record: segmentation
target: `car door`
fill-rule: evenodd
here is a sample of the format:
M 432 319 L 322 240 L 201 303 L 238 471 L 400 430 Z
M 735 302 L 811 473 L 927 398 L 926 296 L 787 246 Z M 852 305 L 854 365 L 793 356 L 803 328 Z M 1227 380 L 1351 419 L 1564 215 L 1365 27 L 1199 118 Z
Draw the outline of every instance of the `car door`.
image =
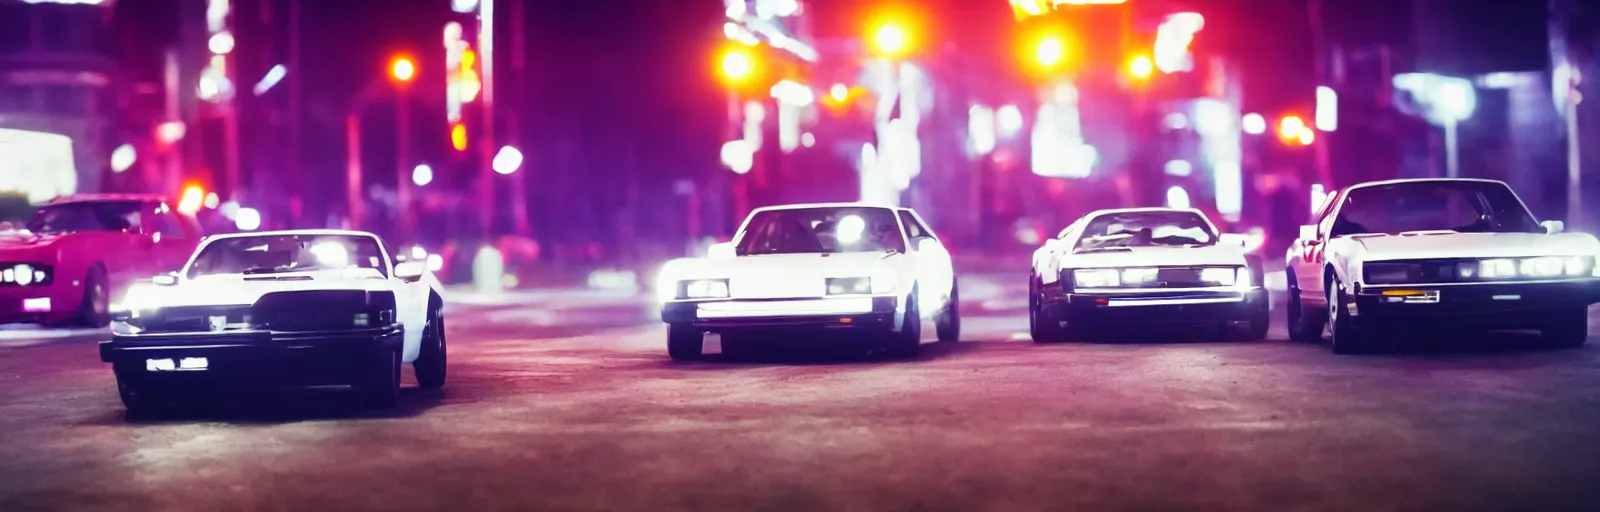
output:
M 912 258 L 919 285 L 919 300 L 924 306 L 922 311 L 928 315 L 937 313 L 947 301 L 954 284 L 953 265 L 947 249 L 926 224 L 912 210 L 898 210 L 900 222 L 908 243 L 908 252 Z
M 1294 256 L 1289 263 L 1294 272 L 1297 286 L 1301 293 L 1301 300 L 1316 304 L 1320 304 L 1325 296 L 1322 270 L 1325 260 L 1325 249 L 1329 232 L 1336 214 L 1336 206 L 1342 199 L 1343 193 L 1332 194 L 1314 217 L 1314 232 L 1304 236 L 1299 236 L 1291 250 Z
M 395 293 L 397 319 L 404 327 L 404 347 L 402 357 L 405 362 L 414 361 L 420 351 L 421 342 L 429 320 L 428 315 L 429 286 L 424 278 L 401 279 L 395 276 L 393 253 L 387 246 L 380 241 L 385 247 L 383 256 L 386 274 Z

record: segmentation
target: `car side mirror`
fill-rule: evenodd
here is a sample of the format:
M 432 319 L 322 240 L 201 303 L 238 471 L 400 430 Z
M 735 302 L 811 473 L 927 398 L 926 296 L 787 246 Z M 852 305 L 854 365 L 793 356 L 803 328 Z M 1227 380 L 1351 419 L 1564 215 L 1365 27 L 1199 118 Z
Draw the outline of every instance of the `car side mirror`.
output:
M 731 259 L 736 257 L 737 253 L 734 244 L 730 242 L 723 242 L 710 245 L 707 251 L 707 257 L 711 259 Z
M 407 261 L 397 264 L 394 268 L 394 275 L 399 278 L 405 280 L 414 280 L 419 278 L 425 273 L 426 269 L 424 262 L 416 261 Z
M 152 278 L 152 282 L 157 285 L 169 286 L 177 284 L 178 276 L 176 272 L 171 272 L 165 274 L 157 275 Z
M 1233 233 L 1224 233 L 1219 236 L 1219 242 L 1224 245 L 1241 247 L 1242 248 L 1247 246 L 1247 238 L 1245 235 Z
M 1541 224 L 1549 234 L 1555 234 L 1564 232 L 1564 224 L 1562 221 L 1552 220 L 1548 220 L 1541 223 Z
M 1303 240 L 1317 240 L 1317 229 L 1315 225 L 1302 225 L 1299 229 L 1299 233 L 1298 237 Z

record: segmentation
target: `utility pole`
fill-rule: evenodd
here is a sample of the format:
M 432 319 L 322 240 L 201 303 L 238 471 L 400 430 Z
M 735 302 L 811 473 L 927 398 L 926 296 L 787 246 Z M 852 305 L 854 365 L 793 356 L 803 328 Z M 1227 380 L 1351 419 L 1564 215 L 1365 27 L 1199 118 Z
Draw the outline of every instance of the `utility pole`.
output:
M 1326 38 L 1323 14 L 1323 0 L 1308 0 L 1308 6 L 1309 27 L 1312 34 L 1314 74 L 1317 86 L 1327 85 L 1328 67 L 1327 59 Z M 1318 182 L 1329 188 L 1334 187 L 1331 169 L 1329 145 L 1330 141 L 1327 133 L 1314 143 L 1313 150 L 1315 154 Z
M 345 123 L 346 133 L 346 186 L 349 214 L 348 229 L 360 229 L 365 212 L 361 160 L 361 137 L 360 120 L 358 112 L 353 109 L 351 113 L 347 114 Z
M 495 81 L 493 71 L 495 59 L 493 50 L 494 32 L 494 0 L 481 0 L 479 8 L 479 49 L 481 72 L 481 90 L 483 130 L 480 139 L 482 173 L 478 185 L 478 192 L 481 211 L 480 226 L 481 234 L 486 240 L 492 236 L 495 216 L 495 187 L 496 175 L 492 163 L 496 152 L 494 131 L 495 121 L 494 98 Z
M 399 236 L 403 240 L 412 235 L 415 222 L 412 205 L 412 184 L 410 172 L 411 153 L 411 113 L 409 83 L 398 84 L 396 104 L 397 112 L 396 155 L 397 214 L 399 218 Z
M 511 66 L 513 83 L 522 83 L 525 76 L 525 5 L 526 0 L 511 0 L 510 6 L 511 40 Z M 531 232 L 529 208 L 527 202 L 526 175 L 534 170 L 530 159 L 525 159 L 521 169 L 511 174 L 512 210 L 515 234 L 521 237 L 529 237 Z M 516 147 L 522 145 L 520 126 L 520 119 L 527 111 L 525 88 L 517 88 L 512 105 L 511 114 L 507 119 L 507 140 Z
M 291 195 L 292 200 L 298 199 L 302 201 L 301 192 L 311 180 L 303 165 L 302 142 L 302 77 L 305 71 L 301 68 L 301 0 L 289 0 L 288 27 L 288 99 L 287 160 L 288 172 L 297 178 L 294 183 L 300 186 Z

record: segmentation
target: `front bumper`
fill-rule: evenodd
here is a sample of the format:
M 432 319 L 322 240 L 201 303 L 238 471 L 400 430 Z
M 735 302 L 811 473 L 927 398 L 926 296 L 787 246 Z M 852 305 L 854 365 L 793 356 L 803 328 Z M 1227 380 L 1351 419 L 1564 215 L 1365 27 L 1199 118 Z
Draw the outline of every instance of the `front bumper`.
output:
M 675 325 L 692 325 L 711 332 L 771 328 L 891 329 L 896 325 L 899 296 L 858 296 L 805 299 L 759 300 L 743 299 L 700 301 L 676 301 L 663 304 L 661 309 L 662 321 Z
M 1600 302 L 1600 278 L 1555 282 L 1521 283 L 1455 284 L 1450 285 L 1362 287 L 1356 291 L 1351 315 L 1364 321 L 1422 321 L 1447 318 L 1452 325 L 1459 325 L 1500 329 L 1538 328 L 1545 319 L 1541 313 L 1577 310 Z
M 0 286 L 0 324 L 21 323 L 56 323 L 72 319 L 76 315 L 82 300 L 81 287 L 74 287 L 65 282 L 58 281 L 44 286 Z
M 1067 293 L 1048 298 L 1043 312 L 1052 319 L 1089 326 L 1176 325 L 1245 321 L 1269 307 L 1267 291 L 1259 287 L 1246 290 L 1207 291 L 1153 290 L 1146 291 L 1107 293 Z
M 99 344 L 101 361 L 112 363 L 119 378 L 130 384 L 145 386 L 167 385 L 191 387 L 198 381 L 220 382 L 255 387 L 342 385 L 355 384 L 381 361 L 380 354 L 403 348 L 403 331 L 400 325 L 370 329 L 312 332 L 252 332 L 119 335 Z M 171 361 L 172 369 L 151 369 L 162 360 Z M 204 359 L 204 369 L 193 368 L 200 357 Z M 184 365 L 185 359 L 194 364 Z

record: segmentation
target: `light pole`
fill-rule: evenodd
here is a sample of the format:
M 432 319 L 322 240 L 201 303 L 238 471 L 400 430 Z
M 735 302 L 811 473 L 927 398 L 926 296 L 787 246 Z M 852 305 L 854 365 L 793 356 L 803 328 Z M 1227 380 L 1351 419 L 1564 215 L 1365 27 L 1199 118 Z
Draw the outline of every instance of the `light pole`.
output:
M 362 131 L 360 115 L 382 85 L 383 78 L 370 83 L 360 91 L 352 101 L 345 118 L 346 138 L 346 186 L 350 228 L 360 229 L 365 213 L 364 179 L 361 158 L 361 137 Z M 397 196 L 399 200 L 402 233 L 408 233 L 410 187 L 409 170 L 406 166 L 409 159 L 410 131 L 410 115 L 408 86 L 415 77 L 415 64 L 408 58 L 397 58 L 390 64 L 389 77 L 397 84 Z

